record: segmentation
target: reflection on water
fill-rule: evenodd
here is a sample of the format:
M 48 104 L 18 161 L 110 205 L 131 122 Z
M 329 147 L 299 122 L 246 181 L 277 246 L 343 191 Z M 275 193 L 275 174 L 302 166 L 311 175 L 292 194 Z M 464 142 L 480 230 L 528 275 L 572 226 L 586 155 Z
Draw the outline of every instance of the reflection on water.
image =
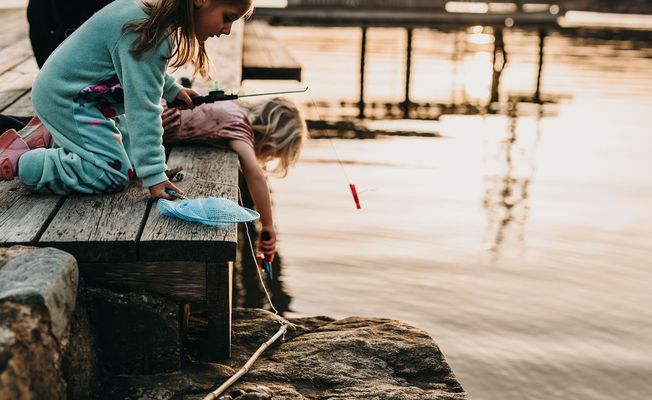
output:
M 508 60 L 502 72 L 498 106 L 491 112 L 482 112 L 490 98 L 495 63 L 492 45 L 468 38 L 468 34 L 415 30 L 412 100 L 441 104 L 479 103 L 476 115 L 443 115 L 439 121 L 409 121 L 424 131 L 439 132 L 442 138 L 382 137 L 372 140 L 312 140 L 306 147 L 299 165 L 284 179 L 271 179 L 283 266 L 281 298 L 291 302 L 287 315 L 376 316 L 400 319 L 428 331 L 437 341 L 471 399 L 529 400 L 560 399 L 600 400 L 652 398 L 652 295 L 648 285 L 652 278 L 652 134 L 652 45 L 644 41 L 576 39 L 554 35 L 547 37 L 542 96 L 556 101 L 539 105 L 520 100 L 531 99 L 535 89 L 539 38 L 536 34 L 505 30 L 504 42 Z M 276 31 L 304 64 L 304 75 L 316 101 L 330 104 L 335 112 L 340 102 L 357 100 L 357 30 L 284 28 Z M 373 28 L 369 33 L 368 100 L 401 102 L 404 33 Z M 348 188 L 349 180 L 358 186 L 363 210 L 355 210 Z M 337 159 L 342 160 L 348 181 L 342 172 Z
M 483 200 L 483 206 L 487 212 L 487 227 L 486 248 L 495 254 L 494 262 L 499 255 L 505 240 L 510 236 L 516 238 L 517 244 L 510 247 L 523 250 L 524 230 L 527 221 L 529 209 L 529 186 L 534 174 L 534 160 L 536 147 L 540 139 L 540 112 L 536 118 L 536 131 L 532 132 L 522 129 L 526 132 L 518 132 L 518 103 L 510 103 L 508 110 L 508 129 L 505 137 L 494 142 L 499 145 L 495 155 L 485 169 L 487 174 L 485 178 L 486 191 Z M 528 133 L 534 133 L 536 139 L 528 141 Z M 540 111 L 543 106 L 538 105 Z

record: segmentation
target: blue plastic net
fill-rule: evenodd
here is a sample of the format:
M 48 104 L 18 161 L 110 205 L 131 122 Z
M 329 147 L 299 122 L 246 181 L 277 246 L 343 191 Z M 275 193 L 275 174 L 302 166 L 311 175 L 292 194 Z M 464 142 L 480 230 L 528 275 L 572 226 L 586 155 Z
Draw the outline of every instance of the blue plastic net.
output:
M 233 201 L 224 198 L 210 197 L 205 198 L 193 199 L 178 201 L 172 201 L 164 199 L 158 199 L 157 206 L 162 215 L 179 218 L 186 221 L 195 222 L 218 227 L 226 227 L 231 224 L 242 222 L 249 222 L 257 219 L 261 216 L 254 210 L 242 207 Z

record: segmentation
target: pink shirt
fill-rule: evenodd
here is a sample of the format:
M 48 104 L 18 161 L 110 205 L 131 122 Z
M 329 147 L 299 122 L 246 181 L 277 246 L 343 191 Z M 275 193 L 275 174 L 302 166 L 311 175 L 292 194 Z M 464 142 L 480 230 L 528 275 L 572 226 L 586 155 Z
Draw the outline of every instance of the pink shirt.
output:
M 228 145 L 228 140 L 240 140 L 254 147 L 254 132 L 247 119 L 248 110 L 232 101 L 219 101 L 214 103 L 204 104 L 191 109 L 178 109 L 180 116 L 180 126 L 170 132 L 165 131 L 164 138 L 167 143 L 192 142 L 208 143 L 218 145 Z

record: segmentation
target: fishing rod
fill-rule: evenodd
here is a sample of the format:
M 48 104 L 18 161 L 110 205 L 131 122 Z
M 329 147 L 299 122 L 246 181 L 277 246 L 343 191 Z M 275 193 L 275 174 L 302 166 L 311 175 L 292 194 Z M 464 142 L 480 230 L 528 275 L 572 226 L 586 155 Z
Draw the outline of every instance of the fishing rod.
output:
M 283 91 L 268 92 L 237 94 L 227 94 L 222 90 L 220 88 L 218 82 L 215 82 L 215 88 L 206 96 L 196 96 L 191 98 L 194 106 L 220 101 L 233 100 L 250 97 L 275 95 L 307 92 L 309 87 L 307 85 L 304 89 Z M 330 138 L 329 137 L 329 142 L 331 145 L 339 163 L 349 184 L 349 188 L 353 197 L 357 209 L 361 209 L 361 206 L 356 186 L 349 180 L 344 167 Z M 179 107 L 184 108 L 188 107 L 185 102 L 177 98 L 172 102 L 167 102 L 168 107 Z M 310 98 L 320 120 L 322 120 L 321 116 L 319 113 L 317 105 L 311 95 Z
M 212 103 L 218 101 L 235 100 L 241 98 L 261 96 L 277 95 L 295 93 L 302 93 L 308 91 L 307 85 L 304 89 L 296 90 L 282 91 L 270 92 L 238 94 L 227 94 L 222 90 L 211 90 L 207 96 L 196 96 L 191 98 L 194 106 L 197 106 L 203 104 Z M 179 99 L 176 99 L 172 102 L 168 102 L 168 107 L 187 107 L 187 104 L 183 101 Z

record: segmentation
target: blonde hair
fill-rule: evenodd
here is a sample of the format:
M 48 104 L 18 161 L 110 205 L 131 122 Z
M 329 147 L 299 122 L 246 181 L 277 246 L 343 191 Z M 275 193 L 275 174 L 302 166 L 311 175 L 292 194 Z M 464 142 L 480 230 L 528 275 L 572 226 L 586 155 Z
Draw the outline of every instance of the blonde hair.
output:
M 257 158 L 263 165 L 271 161 L 276 159 L 277 163 L 271 172 L 283 177 L 287 175 L 288 169 L 297 162 L 303 144 L 308 135 L 307 127 L 303 116 L 298 106 L 289 99 L 282 97 L 277 97 L 270 100 L 252 104 L 242 103 L 249 111 L 249 122 L 253 129 L 255 134 L 254 150 Z
M 177 68 L 191 62 L 195 67 L 194 75 L 199 74 L 204 77 L 209 76 L 210 61 L 203 43 L 198 41 L 195 36 L 194 12 L 195 12 L 193 0 L 160 0 L 153 2 L 148 2 L 144 0 L 143 5 L 148 17 L 142 20 L 132 21 L 124 25 L 123 32 L 138 32 L 140 36 L 131 49 L 132 54 L 137 57 L 155 47 L 169 35 L 171 39 L 170 67 Z M 246 19 L 253 13 L 253 0 L 208 0 L 239 7 Z

